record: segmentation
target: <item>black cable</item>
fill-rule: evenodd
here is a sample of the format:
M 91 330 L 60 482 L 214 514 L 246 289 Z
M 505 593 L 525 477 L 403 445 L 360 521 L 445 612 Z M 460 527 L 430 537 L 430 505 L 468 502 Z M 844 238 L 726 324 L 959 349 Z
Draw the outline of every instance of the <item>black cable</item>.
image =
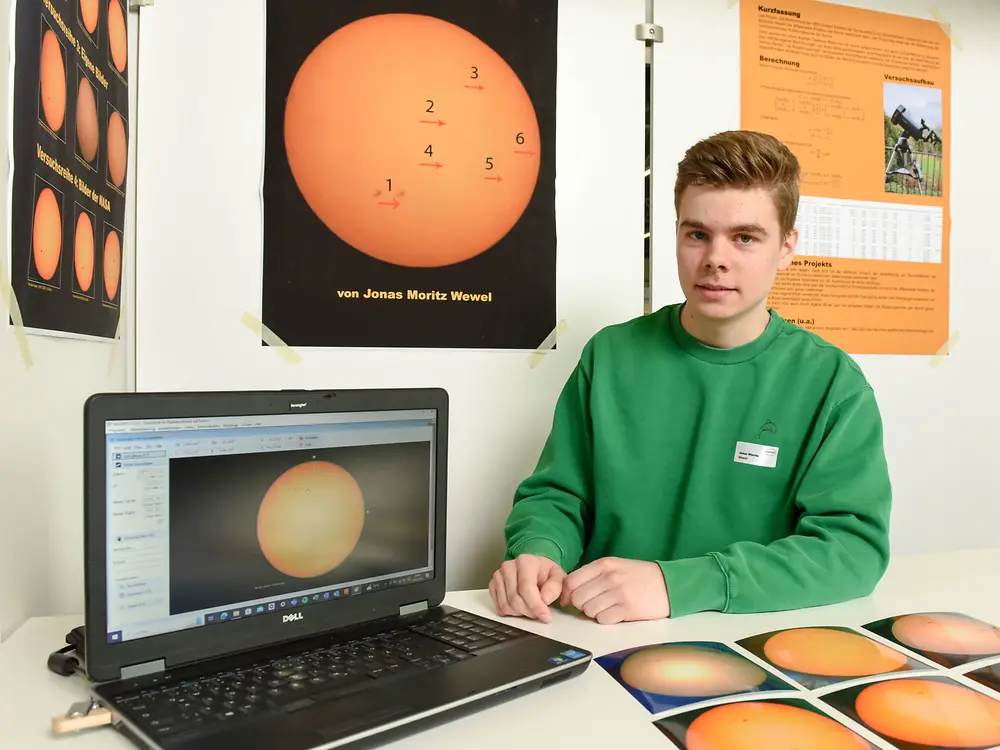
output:
M 47 661 L 47 666 L 50 671 L 61 676 L 71 676 L 82 669 L 81 661 L 84 657 L 85 648 L 84 633 L 84 626 L 79 626 L 66 634 L 65 640 L 67 645 L 50 654 Z
M 75 652 L 75 647 L 68 645 L 48 655 L 47 663 L 48 669 L 56 674 L 63 676 L 73 676 L 80 667 L 80 663 L 75 655 L 70 655 L 70 652 Z

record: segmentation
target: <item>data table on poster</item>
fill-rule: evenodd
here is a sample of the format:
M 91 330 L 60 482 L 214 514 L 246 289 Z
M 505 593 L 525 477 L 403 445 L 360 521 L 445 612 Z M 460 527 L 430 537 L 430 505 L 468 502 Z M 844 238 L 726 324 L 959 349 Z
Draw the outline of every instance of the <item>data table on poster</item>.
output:
M 798 220 L 799 237 L 798 254 L 807 256 L 934 263 L 942 262 L 943 210 L 939 207 L 923 206 L 803 196 L 800 201 Z

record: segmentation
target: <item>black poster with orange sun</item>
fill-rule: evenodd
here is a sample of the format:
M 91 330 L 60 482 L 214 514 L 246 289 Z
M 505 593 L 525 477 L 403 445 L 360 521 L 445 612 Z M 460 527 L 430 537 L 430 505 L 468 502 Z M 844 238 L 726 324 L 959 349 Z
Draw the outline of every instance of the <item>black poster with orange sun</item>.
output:
M 127 10 L 125 0 L 19 0 L 15 3 L 12 60 L 11 189 L 9 227 L 9 281 L 14 294 L 9 322 L 32 332 L 113 340 L 118 329 L 121 307 L 129 129 Z
M 554 0 L 377 0 L 360 3 L 302 1 L 267 4 L 265 156 L 263 187 L 263 322 L 289 346 L 535 349 L 556 326 L 555 137 L 558 3 Z

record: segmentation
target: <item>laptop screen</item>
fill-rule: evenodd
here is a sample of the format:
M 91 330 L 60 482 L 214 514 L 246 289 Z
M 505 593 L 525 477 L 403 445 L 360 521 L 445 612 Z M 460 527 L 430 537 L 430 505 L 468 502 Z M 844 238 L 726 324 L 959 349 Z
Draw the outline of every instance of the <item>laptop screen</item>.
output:
M 106 421 L 107 493 L 107 641 L 117 643 L 199 627 L 224 627 L 229 622 L 427 580 L 433 577 L 435 410 L 413 410 Z

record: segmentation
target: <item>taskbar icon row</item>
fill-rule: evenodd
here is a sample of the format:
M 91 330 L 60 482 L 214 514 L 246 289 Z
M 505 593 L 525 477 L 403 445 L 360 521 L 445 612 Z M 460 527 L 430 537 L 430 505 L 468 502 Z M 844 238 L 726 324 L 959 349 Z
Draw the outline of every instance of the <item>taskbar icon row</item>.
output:
M 206 614 L 203 622 L 208 625 L 242 619 L 315 604 L 326 601 L 335 600 L 410 584 L 431 579 L 433 574 L 428 571 L 395 578 L 374 581 L 317 592 L 255 604 L 251 606 L 237 607 Z

